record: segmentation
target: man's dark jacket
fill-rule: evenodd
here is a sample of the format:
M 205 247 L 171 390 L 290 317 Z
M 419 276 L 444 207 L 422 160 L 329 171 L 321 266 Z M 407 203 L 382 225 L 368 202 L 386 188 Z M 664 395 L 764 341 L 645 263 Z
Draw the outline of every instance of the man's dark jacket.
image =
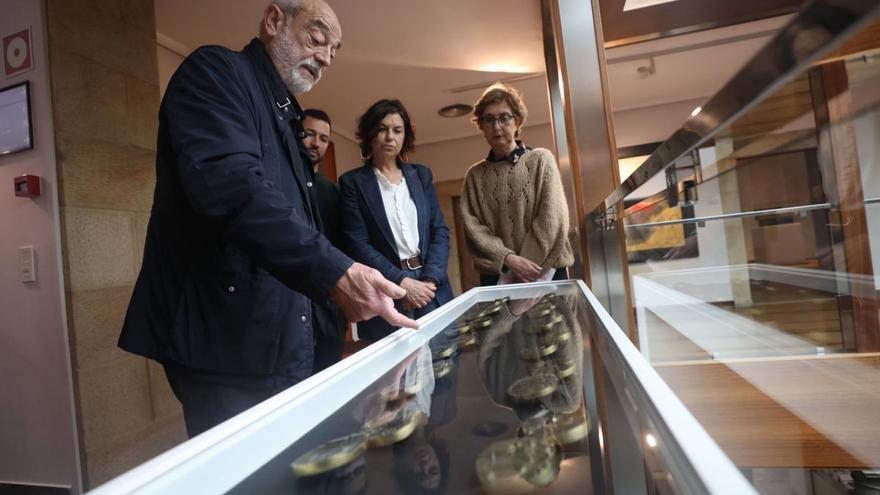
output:
M 143 265 L 132 296 L 119 342 L 121 348 L 167 364 L 199 372 L 249 376 L 283 376 L 297 381 L 311 374 L 314 342 L 311 299 L 326 301 L 329 291 L 352 263 L 316 230 L 318 224 L 313 187 L 299 141 L 300 108 L 285 87 L 260 40 L 253 40 L 241 53 L 214 46 L 200 48 L 185 60 L 170 81 L 160 109 L 154 203 L 147 231 Z
M 320 214 L 324 229 L 323 232 L 335 247 L 343 249 L 343 240 L 341 232 L 340 217 L 340 193 L 338 185 L 331 181 L 321 173 L 317 172 L 314 175 L 318 202 Z

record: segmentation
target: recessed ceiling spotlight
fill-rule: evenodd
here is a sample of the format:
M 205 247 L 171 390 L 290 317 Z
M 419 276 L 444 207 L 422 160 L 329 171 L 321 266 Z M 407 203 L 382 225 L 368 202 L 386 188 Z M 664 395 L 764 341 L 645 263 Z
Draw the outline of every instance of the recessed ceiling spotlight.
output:
M 473 110 L 473 106 L 466 104 L 453 104 L 443 107 L 438 111 L 439 115 L 445 117 L 449 118 L 453 118 L 462 116 L 470 114 Z

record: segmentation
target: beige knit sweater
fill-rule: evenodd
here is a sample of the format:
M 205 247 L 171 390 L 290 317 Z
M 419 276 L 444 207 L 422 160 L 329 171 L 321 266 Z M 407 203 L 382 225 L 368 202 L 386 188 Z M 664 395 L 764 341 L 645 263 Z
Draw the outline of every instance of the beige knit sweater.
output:
M 463 188 L 462 217 L 467 244 L 474 258 L 477 271 L 487 274 L 498 274 L 502 273 L 504 257 L 512 253 L 524 257 L 546 268 L 561 268 L 571 266 L 574 260 L 568 236 L 569 219 L 568 210 L 559 172 L 553 154 L 548 149 L 538 148 L 529 151 L 514 164 L 509 161 L 491 162 L 484 160 L 472 166 L 467 173 Z

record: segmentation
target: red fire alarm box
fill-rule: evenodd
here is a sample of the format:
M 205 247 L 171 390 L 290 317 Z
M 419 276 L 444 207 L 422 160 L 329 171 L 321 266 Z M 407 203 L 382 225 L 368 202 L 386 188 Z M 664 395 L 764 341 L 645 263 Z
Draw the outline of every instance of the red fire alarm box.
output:
M 15 177 L 14 179 L 15 195 L 23 197 L 35 197 L 40 195 L 40 177 L 38 176 L 25 174 L 25 175 Z

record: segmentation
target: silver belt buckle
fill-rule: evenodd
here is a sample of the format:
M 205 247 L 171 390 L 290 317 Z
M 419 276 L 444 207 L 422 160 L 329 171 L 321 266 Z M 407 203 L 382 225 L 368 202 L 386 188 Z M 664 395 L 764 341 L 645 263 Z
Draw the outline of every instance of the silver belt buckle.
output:
M 424 265 L 419 265 L 414 267 L 412 266 L 411 266 L 410 262 L 415 256 L 412 258 L 410 258 L 406 259 L 406 265 L 409 270 L 415 270 L 422 267 Z

